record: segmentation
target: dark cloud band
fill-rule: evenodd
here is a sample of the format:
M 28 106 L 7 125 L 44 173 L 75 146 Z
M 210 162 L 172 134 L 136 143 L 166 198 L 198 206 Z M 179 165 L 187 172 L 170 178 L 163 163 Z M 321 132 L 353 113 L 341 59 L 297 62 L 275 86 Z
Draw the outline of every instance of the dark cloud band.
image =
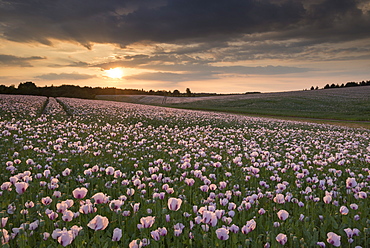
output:
M 155 42 L 174 43 L 208 42 L 214 40 L 231 40 L 247 34 L 257 34 L 276 31 L 274 39 L 285 39 L 296 38 L 328 40 L 339 39 L 353 39 L 370 37 L 369 31 L 370 25 L 370 17 L 365 0 L 337 0 L 299 1 L 285 0 L 263 1 L 247 0 L 243 1 L 235 0 L 166 0 L 142 0 L 138 1 L 108 0 L 103 1 L 43 0 L 39 1 L 33 0 L 26 1 L 20 0 L 2 0 L 0 4 L 0 30 L 3 38 L 21 42 L 35 41 L 49 45 L 52 39 L 78 42 L 90 49 L 92 43 L 115 43 L 124 46 L 134 42 L 151 41 Z

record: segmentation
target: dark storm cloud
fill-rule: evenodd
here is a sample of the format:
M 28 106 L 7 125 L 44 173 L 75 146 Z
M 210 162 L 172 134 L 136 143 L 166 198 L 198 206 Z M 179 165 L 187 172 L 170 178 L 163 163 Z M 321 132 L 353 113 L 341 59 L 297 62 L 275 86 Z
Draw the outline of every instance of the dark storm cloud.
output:
M 25 57 L 20 57 L 12 55 L 10 55 L 0 54 L 0 65 L 3 66 L 13 66 L 28 67 L 32 67 L 32 65 L 30 62 L 37 60 L 41 60 L 46 58 L 44 57 L 37 56 Z
M 38 79 L 49 80 L 79 80 L 90 79 L 95 77 L 94 75 L 75 73 L 59 73 L 61 74 L 53 73 L 48 73 L 50 74 L 45 74 L 34 77 Z
M 92 42 L 103 43 L 115 43 L 123 46 L 135 42 L 147 41 L 182 44 L 196 42 L 226 41 L 236 39 L 248 34 L 258 34 L 270 32 L 274 32 L 270 39 L 282 39 L 301 38 L 305 39 L 334 42 L 344 39 L 353 40 L 359 38 L 368 38 L 370 26 L 369 13 L 360 8 L 366 0 L 317 0 L 313 1 L 283 0 L 258 1 L 254 0 L 202 0 L 149 0 L 132 1 L 116 0 L 95 1 L 81 0 L 38 0 L 0 0 L 0 31 L 6 39 L 22 42 L 35 41 L 50 45 L 52 39 L 76 41 L 90 49 Z

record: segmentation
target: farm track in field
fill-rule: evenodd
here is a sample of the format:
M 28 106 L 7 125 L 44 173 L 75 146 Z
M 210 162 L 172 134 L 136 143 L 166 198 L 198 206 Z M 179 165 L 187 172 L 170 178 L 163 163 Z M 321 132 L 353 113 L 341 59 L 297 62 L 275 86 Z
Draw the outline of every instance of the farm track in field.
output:
M 73 116 L 73 111 L 70 106 L 69 106 L 61 100 L 53 97 L 49 97 L 45 99 L 45 100 L 39 111 L 39 113 L 38 117 L 40 117 L 50 115 L 56 117 L 54 116 L 59 116 L 66 117 Z
M 63 109 L 67 116 L 73 116 L 73 110 L 69 107 L 71 106 L 69 106 L 59 99 L 57 97 L 56 100 Z
M 48 96 L 44 103 L 40 111 L 40 116 L 43 115 L 47 114 L 46 113 L 46 110 L 49 103 L 49 98 Z

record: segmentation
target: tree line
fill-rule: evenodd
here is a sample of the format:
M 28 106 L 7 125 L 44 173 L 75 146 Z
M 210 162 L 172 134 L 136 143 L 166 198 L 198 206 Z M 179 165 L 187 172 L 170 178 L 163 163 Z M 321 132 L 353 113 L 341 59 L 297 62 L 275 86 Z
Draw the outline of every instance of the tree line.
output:
M 366 81 L 356 82 L 347 82 L 346 84 L 342 83 L 341 85 L 332 83 L 331 85 L 327 84 L 324 87 L 324 89 L 335 88 L 353 87 L 360 86 L 369 86 L 370 84 L 370 80 Z M 314 88 L 312 85 L 311 90 L 315 89 Z
M 196 96 L 203 96 L 218 95 L 215 93 L 192 93 L 188 87 L 183 93 L 178 90 L 171 91 L 161 90 L 156 91 L 152 90 L 147 91 L 142 89 L 123 89 L 112 87 L 92 87 L 84 86 L 84 87 L 73 85 L 49 86 L 40 87 L 36 86 L 33 82 L 22 82 L 16 87 L 13 85 L 10 86 L 0 85 L 0 94 L 8 94 L 31 95 L 37 95 L 51 97 L 68 97 L 77 98 L 94 99 L 96 95 L 148 95 L 171 96 L 178 96 L 176 97 L 185 96 L 189 97 Z

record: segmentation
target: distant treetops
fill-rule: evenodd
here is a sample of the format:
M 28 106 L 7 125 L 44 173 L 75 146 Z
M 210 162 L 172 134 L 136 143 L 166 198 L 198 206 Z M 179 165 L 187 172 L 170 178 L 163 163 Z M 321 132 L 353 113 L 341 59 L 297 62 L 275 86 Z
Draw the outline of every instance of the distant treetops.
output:
M 338 85 L 340 84 L 333 84 L 335 83 L 331 84 L 332 85 L 326 84 L 324 87 L 324 89 L 333 88 L 340 88 L 347 87 L 364 86 L 369 86 L 370 84 L 370 80 L 366 81 L 356 82 L 348 82 L 344 85 L 345 84 Z

